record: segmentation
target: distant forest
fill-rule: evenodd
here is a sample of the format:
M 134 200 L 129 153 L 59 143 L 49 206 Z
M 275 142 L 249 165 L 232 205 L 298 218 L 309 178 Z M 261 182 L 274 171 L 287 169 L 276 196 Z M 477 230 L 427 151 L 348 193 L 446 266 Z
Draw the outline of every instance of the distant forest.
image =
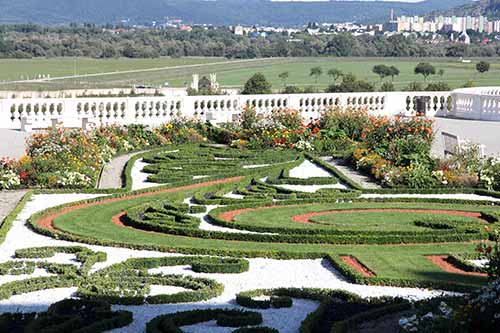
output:
M 234 35 L 229 29 L 221 28 L 214 30 L 195 29 L 191 32 L 175 30 L 126 30 L 119 33 L 93 25 L 80 26 L 50 27 L 34 25 L 0 25 L 0 58 L 59 57 L 126 58 L 156 58 L 162 56 L 176 57 L 193 56 L 237 58 L 241 59 L 267 57 L 295 57 L 324 56 L 355 57 L 359 56 L 380 57 L 491 57 L 500 55 L 500 41 L 494 40 L 487 45 L 478 45 L 479 36 L 471 35 L 476 44 L 466 46 L 450 42 L 445 38 L 438 42 L 422 38 L 406 37 L 402 35 L 386 36 L 382 35 L 354 37 L 350 34 L 322 35 L 313 36 L 303 33 L 294 35 L 292 40 L 288 35 L 271 34 L 266 38 L 252 38 Z

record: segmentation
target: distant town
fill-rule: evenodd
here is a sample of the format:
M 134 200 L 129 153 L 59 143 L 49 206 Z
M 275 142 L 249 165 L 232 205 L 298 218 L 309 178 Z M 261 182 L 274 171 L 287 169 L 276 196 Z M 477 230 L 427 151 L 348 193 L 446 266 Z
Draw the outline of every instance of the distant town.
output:
M 382 34 L 386 35 L 401 34 L 413 34 L 418 36 L 439 35 L 447 34 L 450 40 L 467 44 L 471 43 L 470 33 L 489 35 L 499 33 L 499 35 L 491 36 L 500 41 L 500 20 L 491 20 L 482 15 L 476 16 L 436 16 L 432 17 L 424 16 L 396 16 L 395 12 L 391 9 L 387 21 L 373 24 L 366 24 L 355 22 L 339 22 L 335 23 L 319 22 L 312 22 L 302 27 L 265 26 L 257 25 L 236 25 L 227 27 L 236 35 L 252 38 L 266 38 L 271 34 L 282 34 L 291 37 L 297 34 L 305 32 L 311 35 L 347 33 L 357 36 Z M 175 29 L 183 31 L 191 31 L 195 28 L 202 28 L 208 30 L 214 30 L 222 27 L 205 24 L 187 24 L 180 18 L 166 18 L 164 23 L 155 21 L 143 26 L 134 25 L 133 28 Z M 482 44 L 486 43 L 490 40 L 487 38 L 479 40 Z M 120 23 L 125 27 L 129 23 L 125 20 Z

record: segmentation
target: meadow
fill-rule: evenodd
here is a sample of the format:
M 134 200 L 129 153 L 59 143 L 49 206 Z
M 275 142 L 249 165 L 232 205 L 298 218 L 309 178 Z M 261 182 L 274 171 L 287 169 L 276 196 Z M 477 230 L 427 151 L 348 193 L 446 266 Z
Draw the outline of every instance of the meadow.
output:
M 174 59 L 170 58 L 148 59 L 103 59 L 75 58 L 0 60 L 0 90 L 52 90 L 74 88 L 95 88 L 128 87 L 135 85 L 163 86 L 168 82 L 169 87 L 184 87 L 190 82 L 193 73 L 204 75 L 217 72 L 219 82 L 223 87 L 234 88 L 242 87 L 245 81 L 256 72 L 262 72 L 273 85 L 273 89 L 278 90 L 285 84 L 301 86 L 314 86 L 320 89 L 332 84 L 332 78 L 327 75 L 328 70 L 335 68 L 351 73 L 380 87 L 380 78 L 372 73 L 373 66 L 378 64 L 395 65 L 402 73 L 393 80 L 397 89 L 401 89 L 415 81 L 424 81 L 422 76 L 414 75 L 413 70 L 418 62 L 430 62 L 439 70 L 444 69 L 444 76 L 434 75 L 428 81 L 443 81 L 453 88 L 461 87 L 469 80 L 480 86 L 500 85 L 500 59 L 485 59 L 492 64 L 490 71 L 484 74 L 476 73 L 475 64 L 481 59 L 472 59 L 472 63 L 462 63 L 458 59 L 434 58 L 334 58 L 318 57 L 316 58 L 282 58 L 231 60 L 220 58 L 184 58 Z M 318 80 L 310 75 L 310 68 L 320 66 L 324 73 Z M 41 75 L 50 76 L 51 80 L 43 82 L 22 82 L 28 78 L 32 79 Z M 277 76 L 284 72 L 289 72 L 289 77 L 285 83 Z

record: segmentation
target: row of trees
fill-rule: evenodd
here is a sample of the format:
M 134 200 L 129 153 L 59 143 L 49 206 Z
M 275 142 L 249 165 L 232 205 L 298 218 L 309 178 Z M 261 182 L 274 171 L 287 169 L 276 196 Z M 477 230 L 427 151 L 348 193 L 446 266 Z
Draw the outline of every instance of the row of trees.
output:
M 329 90 L 340 92 L 343 91 L 355 91 L 347 89 L 364 89 L 372 90 L 369 83 L 354 79 L 354 75 L 350 73 L 347 74 L 336 68 L 332 68 L 325 73 L 332 78 L 333 83 L 329 88 Z M 395 77 L 400 75 L 400 71 L 397 67 L 380 64 L 373 67 L 372 72 L 380 77 L 381 87 L 381 91 L 390 91 L 394 90 L 394 84 L 391 82 L 383 82 L 384 78 L 391 77 L 393 82 Z M 437 70 L 435 66 L 429 63 L 418 63 L 414 69 L 414 74 L 423 76 L 426 82 L 429 76 L 436 75 L 443 77 L 445 73 L 444 69 Z M 283 91 L 289 93 L 298 92 L 295 87 L 288 86 L 287 83 L 291 73 L 287 71 L 279 74 L 278 77 L 283 83 Z M 311 68 L 309 76 L 315 78 L 316 87 L 320 78 L 324 73 L 321 67 L 317 66 Z M 476 70 L 481 74 L 489 71 L 491 64 L 485 61 L 481 61 L 476 64 Z M 446 84 L 440 83 L 437 85 L 434 83 L 427 87 L 435 88 L 430 90 L 448 90 L 449 88 Z M 408 90 L 416 90 L 415 87 L 421 90 L 425 90 L 424 86 L 413 83 L 413 88 L 409 86 Z M 338 79 L 342 79 L 342 85 L 337 85 Z M 305 92 L 315 92 L 313 87 Z M 355 85 L 349 84 L 349 82 L 354 82 Z
M 95 27 L 44 27 L 19 25 L 21 26 L 0 26 L 0 57 L 20 58 L 31 57 L 67 57 L 82 56 L 100 58 L 127 57 L 134 58 L 152 58 L 162 56 L 180 57 L 185 56 L 202 56 L 236 58 L 281 57 L 329 56 L 348 57 L 362 56 L 381 57 L 419 57 L 470 56 L 491 57 L 500 55 L 500 41 L 494 41 L 489 45 L 459 45 L 444 41 L 438 44 L 432 44 L 424 38 L 408 37 L 401 35 L 388 36 L 380 35 L 355 37 L 347 33 L 332 35 L 320 35 L 312 36 L 305 33 L 298 33 L 292 37 L 277 33 L 270 33 L 267 38 L 254 38 L 234 35 L 229 29 L 221 28 L 214 30 L 205 30 L 197 27 L 191 32 L 172 30 L 126 30 L 117 32 Z
M 340 71 L 334 75 L 332 70 L 332 74 L 333 82 L 323 91 L 327 93 L 367 92 L 373 92 L 377 90 L 376 86 L 369 82 L 358 78 L 352 73 L 344 73 Z M 268 94 L 273 93 L 272 85 L 262 73 L 257 73 L 247 80 L 241 93 L 245 95 Z M 402 89 L 405 91 L 447 91 L 451 89 L 447 83 L 443 82 L 434 82 L 428 83 L 416 82 L 412 82 Z M 284 82 L 283 89 L 280 91 L 285 94 L 313 93 L 317 93 L 320 91 L 315 87 L 310 86 L 303 88 L 293 85 L 288 85 Z M 378 89 L 380 91 L 394 91 L 396 90 L 393 82 L 383 82 Z M 282 80 L 288 79 L 288 72 L 284 72 L 279 75 Z M 472 85 L 472 82 L 467 82 L 466 86 Z

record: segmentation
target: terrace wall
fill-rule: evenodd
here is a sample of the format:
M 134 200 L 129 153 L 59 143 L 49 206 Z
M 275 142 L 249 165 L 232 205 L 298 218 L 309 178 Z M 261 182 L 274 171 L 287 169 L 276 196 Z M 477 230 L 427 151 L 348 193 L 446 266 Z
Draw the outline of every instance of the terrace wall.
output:
M 81 127 L 86 125 L 137 124 L 157 126 L 176 117 L 196 117 L 216 123 L 230 122 L 236 120 L 244 105 L 253 105 L 259 114 L 267 114 L 277 108 L 292 108 L 300 111 L 306 120 L 318 118 L 321 112 L 335 106 L 365 108 L 374 114 L 383 115 L 412 115 L 423 110 L 429 118 L 438 115 L 445 116 L 451 112 L 451 92 L 377 92 L 376 93 L 294 94 L 210 96 L 146 97 L 124 97 L 110 98 L 106 97 L 84 98 L 44 98 L 0 99 L 0 128 L 21 129 L 29 130 L 48 127 L 58 123 L 66 127 Z

